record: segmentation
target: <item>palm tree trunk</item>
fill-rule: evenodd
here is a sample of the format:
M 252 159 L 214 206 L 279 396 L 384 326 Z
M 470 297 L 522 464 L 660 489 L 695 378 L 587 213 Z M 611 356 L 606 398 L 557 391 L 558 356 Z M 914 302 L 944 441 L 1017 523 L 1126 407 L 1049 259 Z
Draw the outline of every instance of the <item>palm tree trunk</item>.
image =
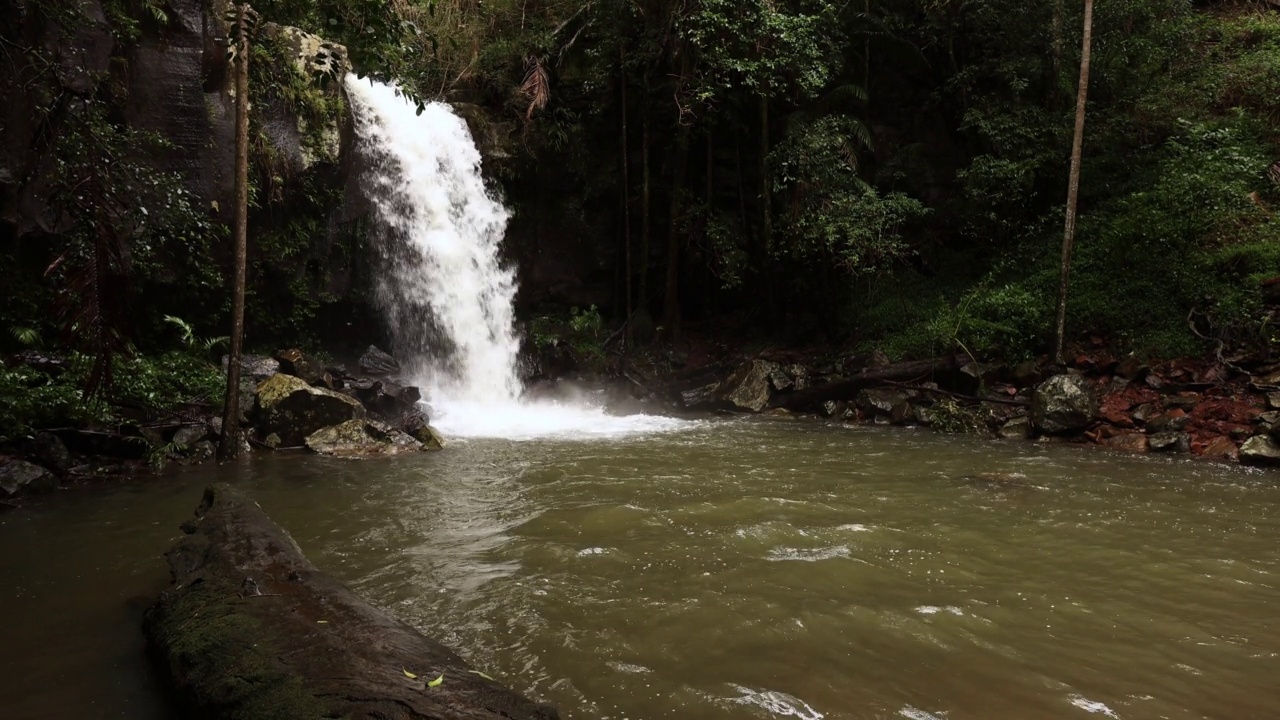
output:
M 1084 25 L 1080 74 L 1075 123 L 1060 273 L 1060 281 L 1057 310 L 1054 360 L 1061 365 L 1064 361 L 1066 310 L 1071 260 L 1077 221 L 1078 196 L 1081 170 L 1081 161 L 1090 70 L 1093 10 L 1093 0 L 1085 0 Z
M 246 6 L 240 5 L 238 21 L 238 50 L 235 61 L 236 125 L 235 130 L 236 157 L 235 172 L 235 211 L 233 235 L 234 251 L 234 266 L 232 278 L 232 325 L 227 373 L 227 383 L 221 440 L 218 453 L 221 460 L 233 460 L 238 457 L 241 444 L 239 425 L 240 376 L 243 347 L 247 254 L 248 154 L 249 112 L 249 47 Z

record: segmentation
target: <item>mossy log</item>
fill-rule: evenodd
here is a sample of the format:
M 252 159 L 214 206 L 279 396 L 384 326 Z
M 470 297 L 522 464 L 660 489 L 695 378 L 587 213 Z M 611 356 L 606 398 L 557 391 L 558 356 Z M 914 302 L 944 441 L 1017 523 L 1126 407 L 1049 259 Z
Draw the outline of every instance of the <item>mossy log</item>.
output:
M 194 716 L 243 720 L 296 720 L 308 718 L 345 718 L 355 720 L 555 720 L 559 716 L 553 707 L 536 704 L 470 668 L 457 654 L 357 596 L 335 579 L 317 570 L 304 556 L 293 539 L 244 494 L 221 483 L 207 489 L 195 519 L 183 525 L 185 535 L 167 554 L 174 584 L 146 614 L 145 631 L 153 653 Z

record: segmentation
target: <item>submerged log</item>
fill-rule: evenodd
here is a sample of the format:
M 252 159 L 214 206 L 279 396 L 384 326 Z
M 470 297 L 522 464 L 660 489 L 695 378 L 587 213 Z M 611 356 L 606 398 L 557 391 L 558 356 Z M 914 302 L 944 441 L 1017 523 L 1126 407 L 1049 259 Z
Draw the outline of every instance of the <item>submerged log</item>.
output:
M 773 403 L 773 407 L 780 407 L 792 410 L 803 410 L 815 408 L 828 401 L 852 400 L 859 390 L 892 381 L 902 382 L 926 379 L 940 372 L 957 368 L 964 356 L 956 356 L 928 360 L 907 362 L 886 366 L 866 369 L 859 374 L 847 379 L 780 396 Z
M 146 614 L 145 629 L 153 654 L 200 718 L 348 718 L 352 720 L 556 720 L 556 709 L 530 701 L 469 667 L 457 654 L 368 603 L 307 561 L 292 538 L 247 497 L 224 483 L 207 489 L 194 521 L 184 524 L 185 535 L 167 554 L 174 584 Z

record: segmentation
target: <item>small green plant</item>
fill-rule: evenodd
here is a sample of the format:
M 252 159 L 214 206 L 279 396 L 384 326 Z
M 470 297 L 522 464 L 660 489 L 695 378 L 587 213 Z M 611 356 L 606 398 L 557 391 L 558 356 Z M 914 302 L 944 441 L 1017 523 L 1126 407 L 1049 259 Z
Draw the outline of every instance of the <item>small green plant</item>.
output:
M 229 337 L 221 336 L 209 338 L 200 338 L 196 336 L 192 325 L 179 317 L 165 314 L 163 321 L 178 328 L 183 346 L 189 349 L 200 349 L 207 354 L 212 352 L 217 348 L 229 343 Z
M 598 336 L 603 326 L 603 319 L 596 305 L 592 305 L 587 310 L 581 310 L 576 307 L 572 308 L 569 324 L 574 333 L 589 335 L 593 337 Z
M 10 327 L 10 333 L 16 342 L 27 347 L 35 347 L 40 345 L 42 341 L 39 331 L 31 327 L 17 326 Z

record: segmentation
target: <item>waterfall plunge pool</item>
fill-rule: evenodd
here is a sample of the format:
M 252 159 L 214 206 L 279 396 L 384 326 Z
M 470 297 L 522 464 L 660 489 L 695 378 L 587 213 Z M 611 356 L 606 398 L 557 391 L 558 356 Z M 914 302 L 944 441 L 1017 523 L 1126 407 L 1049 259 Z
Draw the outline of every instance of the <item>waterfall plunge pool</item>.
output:
M 920 432 L 755 418 L 694 423 L 674 431 L 585 440 L 455 440 L 443 453 L 372 461 L 340 461 L 300 455 L 268 456 L 240 466 L 204 467 L 178 476 L 72 491 L 0 518 L 0 678 L 0 718 L 171 718 L 142 652 L 141 611 L 167 582 L 163 554 L 211 481 L 229 480 L 253 495 L 319 566 L 520 692 L 558 704 L 564 718 L 768 718 L 1006 720 L 1029 718 L 1272 718 L 1280 711 L 1280 487 L 1274 475 L 1240 468 L 1022 443 L 992 443 Z

